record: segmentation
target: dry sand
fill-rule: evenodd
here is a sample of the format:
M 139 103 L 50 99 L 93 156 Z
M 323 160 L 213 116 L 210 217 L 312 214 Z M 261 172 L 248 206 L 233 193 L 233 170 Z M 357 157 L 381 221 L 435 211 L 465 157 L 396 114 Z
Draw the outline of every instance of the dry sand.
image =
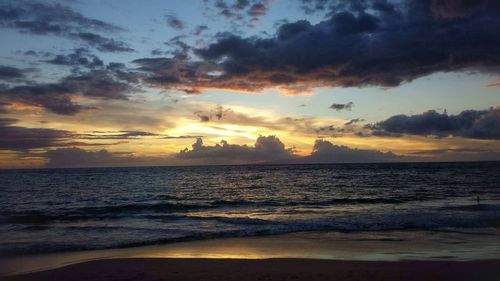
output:
M 384 280 L 388 281 L 399 280 L 434 280 L 457 281 L 465 280 L 478 281 L 488 280 L 495 281 L 500 280 L 500 260 L 458 262 L 454 261 L 399 261 L 395 262 L 345 261 L 305 259 L 177 259 L 152 258 L 131 258 L 127 259 L 112 259 L 91 261 L 51 270 L 7 277 L 0 280 L 89 280 L 180 280 L 194 280 L 198 281 L 223 280 L 245 281 L 250 280 L 290 280 L 301 281 L 330 280 L 371 281 Z

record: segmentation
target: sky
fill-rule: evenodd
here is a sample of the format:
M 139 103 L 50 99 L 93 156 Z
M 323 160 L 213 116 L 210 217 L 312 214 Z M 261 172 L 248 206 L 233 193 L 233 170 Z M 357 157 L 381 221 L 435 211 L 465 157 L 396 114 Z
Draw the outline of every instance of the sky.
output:
M 500 3 L 493 0 L 221 0 L 143 1 L 121 0 L 74 0 L 44 1 L 0 0 L 0 168 L 18 168 L 285 163 L 405 162 L 420 161 L 500 161 Z

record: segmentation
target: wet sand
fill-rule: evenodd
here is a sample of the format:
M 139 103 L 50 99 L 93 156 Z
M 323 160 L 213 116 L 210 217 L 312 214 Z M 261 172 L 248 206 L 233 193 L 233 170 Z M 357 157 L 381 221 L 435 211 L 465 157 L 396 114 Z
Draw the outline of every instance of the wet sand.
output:
M 466 262 L 448 261 L 409 261 L 387 262 L 318 260 L 310 259 L 174 259 L 152 258 L 133 258 L 129 259 L 115 259 L 91 261 L 51 270 L 7 277 L 0 280 L 25 281 L 37 280 L 41 281 L 48 280 L 94 280 L 98 281 L 111 280 L 159 280 L 226 280 L 230 281 L 263 280 L 290 280 L 301 281 L 330 280 L 369 281 L 385 280 L 389 281 L 398 280 L 436 280 L 459 281 L 463 280 L 484 281 L 488 280 L 497 281 L 500 276 L 500 260 L 470 261 Z
M 260 237 L 218 239 L 129 248 L 32 255 L 10 256 L 0 256 L 0 280 L 28 280 L 211 280 L 300 280 L 307 277 L 308 281 L 317 280 L 443 280 L 500 280 L 500 246 L 498 233 L 481 230 L 472 233 L 470 229 L 467 233 L 458 231 L 406 232 L 374 232 L 354 233 L 312 232 Z M 493 272 L 496 279 L 488 279 Z M 440 278 L 433 278 L 434 274 Z

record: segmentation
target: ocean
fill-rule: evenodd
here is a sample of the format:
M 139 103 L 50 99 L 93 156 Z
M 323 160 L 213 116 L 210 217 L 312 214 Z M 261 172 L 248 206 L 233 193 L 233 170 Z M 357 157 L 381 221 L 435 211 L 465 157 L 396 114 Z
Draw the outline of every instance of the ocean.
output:
M 496 230 L 500 227 L 500 162 L 484 162 L 480 163 L 401 163 L 379 164 L 285 165 L 110 168 L 7 170 L 0 171 L 0 253 L 7 256 L 40 253 L 127 247 L 216 238 L 258 236 L 291 233 L 324 231 L 357 234 L 368 232 L 441 230 L 474 233 Z

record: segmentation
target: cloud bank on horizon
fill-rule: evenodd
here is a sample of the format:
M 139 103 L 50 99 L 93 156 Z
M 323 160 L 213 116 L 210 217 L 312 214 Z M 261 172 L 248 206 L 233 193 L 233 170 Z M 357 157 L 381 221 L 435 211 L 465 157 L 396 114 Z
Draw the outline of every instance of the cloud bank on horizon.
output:
M 8 39 L 0 51 L 0 167 L 73 166 L 176 164 L 374 162 L 436 160 L 500 160 L 500 97 L 497 85 L 500 62 L 500 4 L 492 0 L 298 0 L 285 3 L 268 0 L 207 0 L 191 4 L 177 1 L 156 7 L 133 7 L 128 3 L 112 1 L 98 7 L 90 3 L 59 1 L 17 1 L 1 0 L 0 5 L 0 33 Z M 451 82 L 453 75 L 466 75 L 470 85 L 488 79 L 479 89 L 470 87 L 468 95 L 482 94 L 471 108 L 470 97 L 461 94 L 451 101 L 438 96 L 463 90 Z M 136 10 L 148 16 L 131 21 L 122 15 Z M 434 107 L 422 108 L 419 103 L 409 104 L 397 95 L 416 101 L 423 100 Z M 391 101 L 391 110 L 380 110 L 385 101 Z M 455 109 L 449 114 L 444 110 L 449 102 Z M 363 93 L 363 98 L 356 97 L 351 88 Z M 364 94 L 376 90 L 377 99 Z M 332 91 L 330 101 L 322 91 Z M 195 139 L 191 149 L 182 149 Z M 299 106 L 289 106 L 294 99 Z M 435 77 L 447 74 L 441 81 Z

